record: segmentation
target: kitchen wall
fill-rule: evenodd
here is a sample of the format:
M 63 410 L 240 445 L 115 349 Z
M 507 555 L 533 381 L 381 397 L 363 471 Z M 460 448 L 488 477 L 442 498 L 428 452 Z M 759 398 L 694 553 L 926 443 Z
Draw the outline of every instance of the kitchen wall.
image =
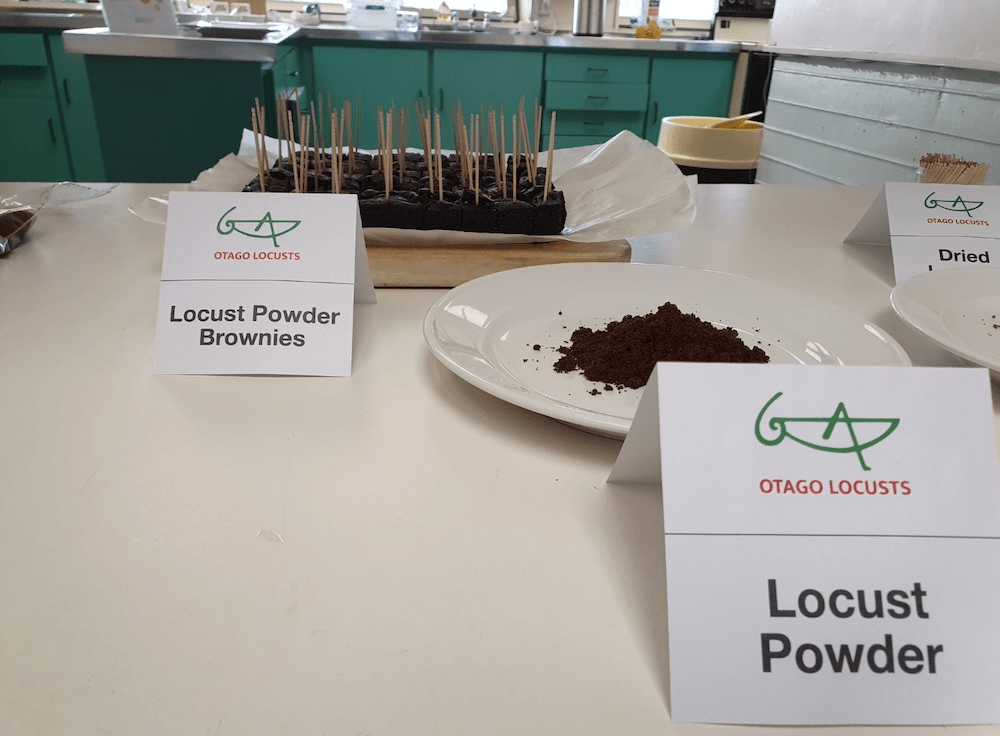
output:
M 945 153 L 990 165 L 989 184 L 1000 184 L 1000 45 L 990 46 L 986 37 L 1000 24 L 1000 3 L 995 0 L 931 1 L 905 5 L 865 0 L 787 0 L 777 2 L 771 36 L 772 49 L 779 53 L 770 81 L 765 130 L 757 175 L 757 182 L 790 185 L 842 183 L 879 185 L 887 181 L 918 181 L 920 157 L 927 153 Z
M 889 54 L 910 58 L 918 57 L 930 63 L 943 61 L 976 68 L 981 62 L 1000 62 L 1000 46 L 997 42 L 1000 5 L 996 0 L 921 0 L 917 2 L 891 2 L 873 0 L 777 0 L 772 24 L 771 43 L 778 46 Z
M 991 164 L 989 183 L 1000 183 L 1000 77 L 997 73 L 930 66 L 789 56 L 779 58 L 773 69 L 757 182 L 790 185 L 811 185 L 835 183 L 879 185 L 887 181 L 918 182 L 920 157 L 927 153 L 952 153 L 966 160 Z

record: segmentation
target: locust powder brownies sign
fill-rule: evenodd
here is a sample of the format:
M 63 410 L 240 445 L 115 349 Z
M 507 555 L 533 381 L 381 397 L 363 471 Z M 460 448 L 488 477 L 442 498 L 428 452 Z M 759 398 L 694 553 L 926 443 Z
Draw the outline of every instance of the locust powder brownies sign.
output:
M 170 199 L 159 303 L 154 373 L 325 375 L 347 376 L 351 371 L 355 303 L 375 301 L 374 290 L 365 250 L 356 197 L 347 195 L 213 193 L 173 192 Z

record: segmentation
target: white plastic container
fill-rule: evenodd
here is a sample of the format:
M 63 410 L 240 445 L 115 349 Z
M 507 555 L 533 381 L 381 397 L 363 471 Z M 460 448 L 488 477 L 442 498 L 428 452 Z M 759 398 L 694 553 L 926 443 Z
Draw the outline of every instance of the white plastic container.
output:
M 393 2 L 389 0 L 374 0 L 370 2 L 345 2 L 347 24 L 352 28 L 366 30 L 395 30 L 397 26 L 397 11 L 399 7 L 399 1 Z
M 708 127 L 727 118 L 719 117 L 689 116 L 663 117 L 657 145 L 678 165 L 691 167 L 735 170 L 756 168 L 760 152 L 764 124 L 746 120 L 740 128 L 714 128 Z

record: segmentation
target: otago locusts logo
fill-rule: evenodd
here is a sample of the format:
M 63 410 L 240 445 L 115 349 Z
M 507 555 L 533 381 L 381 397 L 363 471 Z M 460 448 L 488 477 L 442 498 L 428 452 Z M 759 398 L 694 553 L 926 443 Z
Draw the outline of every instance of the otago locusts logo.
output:
M 755 428 L 755 436 L 762 445 L 775 446 L 788 439 L 814 450 L 840 454 L 855 454 L 863 470 L 871 470 L 865 460 L 862 452 L 884 440 L 899 426 L 900 418 L 859 418 L 850 416 L 844 402 L 840 402 L 829 417 L 793 417 L 773 416 L 765 421 L 765 416 L 778 399 L 783 395 L 778 391 L 763 407 L 757 417 Z M 772 437 L 765 437 L 762 428 L 765 424 L 767 429 L 778 434 Z
M 971 216 L 971 213 L 981 207 L 985 203 L 981 201 L 966 200 L 959 195 L 950 200 L 942 199 L 935 199 L 936 192 L 931 192 L 924 201 L 924 206 L 929 209 L 939 208 L 950 212 L 963 213 L 967 216 Z
M 301 220 L 277 220 L 272 217 L 271 212 L 266 212 L 260 219 L 226 219 L 236 209 L 236 205 L 224 213 L 217 223 L 217 232 L 222 235 L 228 235 L 235 232 L 247 237 L 270 240 L 275 248 L 279 247 L 278 238 L 290 232 L 301 224 Z
M 226 236 L 236 233 L 251 239 L 269 241 L 275 249 L 279 248 L 278 238 L 286 235 L 301 224 L 302 220 L 280 220 L 273 218 L 269 211 L 258 219 L 238 219 L 230 216 L 237 207 L 233 206 L 220 217 L 217 223 L 217 233 Z M 253 250 L 240 250 L 219 250 L 214 253 L 214 260 L 297 261 L 301 260 L 301 253 L 297 251 Z

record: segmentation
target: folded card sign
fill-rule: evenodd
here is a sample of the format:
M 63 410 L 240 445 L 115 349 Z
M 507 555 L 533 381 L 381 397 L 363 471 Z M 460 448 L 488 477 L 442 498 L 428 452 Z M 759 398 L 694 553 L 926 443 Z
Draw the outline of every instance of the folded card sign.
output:
M 1000 722 L 1000 621 L 1000 590 L 983 580 L 1000 564 L 1000 492 L 987 371 L 966 369 L 659 364 L 646 391 L 609 481 L 662 482 L 667 573 L 672 718 L 677 721 L 765 724 L 951 724 Z
M 862 244 L 891 245 L 896 282 L 899 283 L 916 274 L 940 269 L 1000 265 L 1000 187 L 944 184 L 886 183 L 875 202 L 844 242 Z
M 102 10 L 105 22 L 111 33 L 153 34 L 160 35 L 179 35 L 179 27 L 173 2 L 138 0 L 102 0 Z
M 173 192 L 170 200 L 159 303 L 154 373 L 351 375 L 355 302 L 374 302 L 374 290 L 366 256 L 356 196 L 350 195 L 208 193 Z

